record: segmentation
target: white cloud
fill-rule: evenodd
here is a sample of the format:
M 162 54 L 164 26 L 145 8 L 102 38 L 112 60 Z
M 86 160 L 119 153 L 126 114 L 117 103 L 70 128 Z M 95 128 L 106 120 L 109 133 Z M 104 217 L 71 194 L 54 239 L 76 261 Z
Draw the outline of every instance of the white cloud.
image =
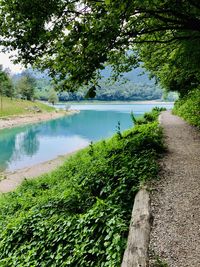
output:
M 8 68 L 11 70 L 11 73 L 17 73 L 21 72 L 24 68 L 23 69 L 22 65 L 18 64 L 13 64 L 13 63 L 10 58 L 11 54 L 7 53 L 0 53 L 0 63 L 3 67 L 3 69 Z

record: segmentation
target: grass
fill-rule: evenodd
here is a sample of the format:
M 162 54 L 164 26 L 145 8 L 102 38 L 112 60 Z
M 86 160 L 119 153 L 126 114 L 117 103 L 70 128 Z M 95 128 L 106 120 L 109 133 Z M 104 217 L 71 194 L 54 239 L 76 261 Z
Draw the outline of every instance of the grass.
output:
M 188 95 L 181 99 L 176 102 L 173 111 L 173 113 L 181 117 L 191 124 L 198 127 L 200 130 L 200 89 L 196 89 L 196 90 L 191 91 Z
M 162 132 L 157 121 L 158 109 L 150 115 L 146 115 L 142 125 L 137 125 L 133 128 L 122 133 L 118 131 L 112 138 L 91 145 L 70 158 L 56 171 L 33 180 L 26 180 L 16 191 L 0 196 L 0 267 L 52 266 L 89 267 L 115 267 L 120 266 L 127 239 L 128 229 L 134 197 L 140 186 L 151 179 L 156 177 L 158 170 L 157 160 L 158 155 L 163 149 Z
M 153 267 L 168 267 L 168 264 L 159 257 L 156 257 L 155 261 L 154 262 Z
M 18 99 L 3 97 L 3 102 L 2 100 L 3 106 L 2 111 L 0 108 L 0 118 L 10 116 L 17 115 L 21 115 L 33 113 L 35 112 L 32 110 L 34 107 L 38 107 L 42 112 L 50 112 L 55 110 L 55 109 L 44 104 L 36 101 L 35 102 Z

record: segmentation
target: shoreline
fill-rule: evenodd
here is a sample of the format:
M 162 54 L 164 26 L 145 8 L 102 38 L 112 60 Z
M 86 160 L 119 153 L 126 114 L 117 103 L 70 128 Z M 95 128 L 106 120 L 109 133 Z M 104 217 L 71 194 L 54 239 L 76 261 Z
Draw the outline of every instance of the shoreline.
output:
M 61 104 L 78 105 L 90 105 L 88 104 L 95 105 L 107 105 L 111 104 L 115 105 L 120 104 L 126 104 L 124 105 L 131 104 L 141 104 L 143 105 L 148 104 L 157 105 L 155 104 L 173 105 L 174 103 L 174 101 L 166 102 L 167 101 L 163 101 L 157 100 L 159 101 L 154 100 L 150 100 L 132 101 L 117 101 L 119 100 L 113 101 L 103 101 L 98 100 L 90 101 L 86 101 L 82 100 L 84 101 L 73 101 L 63 102 L 59 102 L 58 105 Z
M 7 193 L 13 191 L 25 180 L 31 180 L 41 176 L 49 173 L 55 170 L 61 166 L 68 158 L 76 153 L 82 149 L 86 148 L 85 147 L 81 147 L 77 149 L 64 155 L 61 155 L 53 159 L 43 162 L 27 167 L 13 171 L 4 171 L 0 172 L 0 194 L 5 193 Z
M 34 114 L 19 115 L 6 117 L 4 118 L 0 118 L 0 130 L 12 128 L 25 125 L 32 124 L 55 119 L 65 116 L 67 116 L 75 114 L 79 112 L 80 111 L 75 110 L 71 110 L 66 112 L 61 111 L 55 112 L 46 112 Z

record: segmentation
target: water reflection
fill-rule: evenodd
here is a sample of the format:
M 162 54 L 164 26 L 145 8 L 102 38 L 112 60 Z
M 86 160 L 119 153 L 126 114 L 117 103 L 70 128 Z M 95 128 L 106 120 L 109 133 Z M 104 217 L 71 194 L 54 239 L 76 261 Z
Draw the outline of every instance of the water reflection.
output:
M 37 133 L 39 133 L 39 131 L 37 129 L 35 130 L 31 128 L 31 129 L 26 132 L 23 137 L 21 144 L 21 148 L 24 153 L 25 154 L 29 156 L 33 156 L 39 149 L 39 141 L 37 137 Z M 20 145 L 20 142 L 19 143 Z

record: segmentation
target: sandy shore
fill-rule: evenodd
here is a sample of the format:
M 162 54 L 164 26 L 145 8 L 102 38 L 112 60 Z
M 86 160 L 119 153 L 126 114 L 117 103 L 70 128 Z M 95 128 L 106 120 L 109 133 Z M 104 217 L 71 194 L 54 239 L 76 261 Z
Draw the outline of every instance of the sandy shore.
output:
M 10 128 L 24 125 L 29 124 L 36 123 L 49 120 L 56 119 L 62 117 L 62 116 L 71 115 L 75 113 L 76 113 L 80 112 L 76 110 L 72 110 L 67 112 L 62 111 L 54 112 L 49 112 L 33 114 L 20 115 L 16 116 L 12 116 L 4 118 L 0 118 L 0 129 Z
M 74 154 L 81 149 L 84 147 L 80 147 L 80 148 L 72 152 L 65 155 L 59 156 L 55 159 L 44 162 L 28 167 L 14 171 L 9 171 L 1 172 L 0 175 L 0 194 L 10 192 L 16 189 L 25 179 L 29 180 L 50 172 L 56 169 L 63 164 L 65 160 Z

